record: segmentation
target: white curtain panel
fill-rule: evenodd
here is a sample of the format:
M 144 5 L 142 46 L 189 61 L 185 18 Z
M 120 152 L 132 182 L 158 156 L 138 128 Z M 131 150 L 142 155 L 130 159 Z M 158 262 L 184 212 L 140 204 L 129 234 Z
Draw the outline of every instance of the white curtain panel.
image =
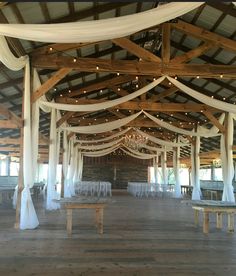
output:
M 205 2 L 177 2 L 175 3 L 171 3 L 157 7 L 157 8 L 140 13 L 119 17 L 107 19 L 69 23 L 49 24 L 0 24 L 0 34 L 2 35 L 33 41 L 59 43 L 68 43 L 91 42 L 113 39 L 126 36 L 147 28 L 157 25 L 180 16 L 202 5 Z
M 32 163 L 31 136 L 31 114 L 30 101 L 31 97 L 30 90 L 30 66 L 28 61 L 25 66 L 24 87 L 24 118 L 23 141 L 23 172 L 24 188 L 21 195 L 21 201 L 20 224 L 20 229 L 33 229 L 37 227 L 39 223 L 31 197 L 30 190 L 34 183 L 32 167 Z
M 40 100 L 40 104 L 53 108 L 66 111 L 82 112 L 89 111 L 96 111 L 105 109 L 110 108 L 123 103 L 131 100 L 145 93 L 153 88 L 163 81 L 166 77 L 161 77 L 156 80 L 152 82 L 144 87 L 132 93 L 114 100 L 106 101 L 100 103 L 88 104 L 83 104 L 79 105 L 75 104 L 66 104 L 50 102 Z
M 175 147 L 173 151 L 173 167 L 175 179 L 175 184 L 174 197 L 177 198 L 182 198 L 181 190 L 180 179 L 180 159 L 179 161 L 180 155 L 180 147 Z
M 154 181 L 157 185 L 158 183 L 158 166 L 159 156 L 158 155 L 154 157 L 153 160 L 154 174 Z
M 79 149 L 78 156 L 78 181 L 81 181 L 82 180 L 83 166 L 83 156 L 80 150 Z
M 161 153 L 161 162 L 162 178 L 162 183 L 160 183 L 165 185 L 168 184 L 167 166 L 167 158 L 166 151 L 165 151 Z
M 233 115 L 229 113 L 228 115 L 228 119 L 225 125 L 226 125 L 228 131 L 226 135 L 225 134 L 221 136 L 221 150 L 222 170 L 224 186 L 222 198 L 222 202 L 223 201 L 235 202 L 234 191 L 234 189 L 232 185 L 233 175 L 234 177 L 233 155 L 232 149 L 233 141 L 234 123 L 233 119 Z M 226 143 L 227 141 L 227 145 L 226 147 Z
M 200 179 L 199 180 L 200 163 L 200 159 L 199 155 L 200 151 L 200 137 L 198 136 L 196 136 L 196 140 L 195 145 L 193 143 L 191 146 L 191 183 L 193 187 L 192 196 L 192 200 L 200 200 L 201 198 Z
M 120 138 L 110 142 L 97 145 L 91 145 L 85 146 L 78 144 L 80 145 L 78 145 L 80 149 L 85 150 L 98 150 L 108 148 L 115 145 L 120 143 L 124 138 L 122 137 Z
M 90 134 L 97 133 L 101 133 L 113 130 L 121 127 L 127 124 L 131 121 L 138 117 L 142 112 L 143 111 L 141 111 L 126 117 L 122 119 L 120 119 L 110 122 L 95 125 L 85 126 L 67 127 L 61 127 L 66 130 L 78 133 L 85 133 Z
M 198 92 L 197 91 L 192 89 L 171 77 L 167 76 L 168 80 L 171 82 L 183 92 L 196 99 L 200 101 L 201 102 L 213 107 L 227 112 L 236 113 L 236 107 L 234 104 L 226 103 L 226 102 L 215 99 L 213 99 L 210 97 Z
M 122 151 L 128 155 L 130 155 L 132 157 L 139 159 L 150 159 L 154 157 L 145 156 L 137 155 L 132 153 L 128 150 L 123 149 L 125 148 L 120 148 Z
M 76 160 L 77 156 L 76 151 L 78 151 L 78 147 L 76 146 L 74 146 L 74 136 L 72 140 L 71 138 L 70 154 L 70 158 L 69 175 L 68 180 L 69 182 L 70 192 L 73 197 L 75 194 L 75 189 L 73 179 L 75 173 L 76 167 Z
M 100 139 L 84 140 L 77 139 L 75 142 L 79 142 L 81 144 L 97 143 L 108 141 L 123 135 L 128 132 L 131 128 L 129 128 L 129 127 L 121 131 L 119 130 L 114 134 Z
M 168 150 L 173 147 L 176 146 L 189 146 L 189 143 L 182 143 L 178 142 L 180 143 L 169 141 L 163 140 L 152 136 L 138 129 L 136 131 L 141 135 L 148 138 L 151 141 L 159 145 L 165 146 L 169 147 Z
M 156 123 L 160 126 L 174 132 L 179 133 L 184 135 L 193 136 L 211 137 L 218 135 L 215 131 L 208 130 L 207 129 L 203 129 L 203 131 L 198 131 L 196 132 L 192 130 L 193 131 L 190 131 L 174 126 L 159 119 L 144 111 L 142 112 L 150 119 Z M 215 130 L 215 126 L 214 129 Z
M 52 110 L 51 114 L 50 131 L 50 140 L 51 142 L 49 146 L 49 156 L 48 177 L 47 194 L 46 209 L 51 210 L 60 209 L 60 205 L 53 200 L 58 199 L 58 195 L 56 191 L 56 182 L 57 162 L 57 141 L 56 120 L 56 111 Z

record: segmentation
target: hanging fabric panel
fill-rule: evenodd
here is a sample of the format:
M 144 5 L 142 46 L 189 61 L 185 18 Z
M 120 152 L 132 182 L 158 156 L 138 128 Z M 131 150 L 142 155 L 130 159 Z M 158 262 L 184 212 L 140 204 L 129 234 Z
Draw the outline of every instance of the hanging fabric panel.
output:
M 125 117 L 126 118 L 116 120 L 111 122 L 94 125 L 87 126 L 69 127 L 63 127 L 63 129 L 67 129 L 66 130 L 78 133 L 85 133 L 90 134 L 97 133 L 101 133 L 113 130 L 121 127 L 127 124 L 131 121 L 138 117 L 142 112 L 143 111 L 140 111 L 135 114 Z
M 139 159 L 152 159 L 153 157 L 146 156 L 142 156 L 134 154 L 129 151 L 124 149 L 125 148 L 120 148 L 122 151 L 128 155 L 130 155 L 132 157 Z
M 195 141 L 191 146 L 191 182 L 193 187 L 192 196 L 192 200 L 200 200 L 201 198 L 200 179 L 199 180 L 200 163 L 200 159 L 199 155 L 200 151 L 200 137 L 198 136 L 196 136 Z
M 116 145 L 114 146 L 104 150 L 93 152 L 82 152 L 83 156 L 90 157 L 98 157 L 106 155 L 114 151 L 120 147 L 120 145 Z
M 106 19 L 70 23 L 48 24 L 0 24 L 0 34 L 11 37 L 33 41 L 36 41 L 50 43 L 68 43 L 91 42 L 106 40 L 127 36 L 139 31 L 162 23 L 178 17 L 202 5 L 205 2 L 194 3 L 196 2 L 172 2 L 147 11 L 130 15 Z
M 64 178 L 64 197 L 66 198 L 70 198 L 71 196 L 69 185 L 68 176 L 69 157 L 69 143 L 67 137 L 67 132 L 65 129 L 63 132 L 63 161 L 62 166 Z
M 181 190 L 180 179 L 180 164 L 179 160 L 180 156 L 180 147 L 175 147 L 173 153 L 173 167 L 175 179 L 174 197 L 177 198 L 182 198 Z
M 163 81 L 166 77 L 161 77 L 156 80 L 142 88 L 132 93 L 114 100 L 106 101 L 100 103 L 88 104 L 83 104 L 79 105 L 75 104 L 64 104 L 52 102 L 47 102 L 40 100 L 40 104 L 53 108 L 66 111 L 81 112 L 92 111 L 96 111 L 105 109 L 110 108 L 123 103 L 131 100 L 145 93 L 153 88 Z
M 137 150 L 135 150 L 130 147 L 123 144 L 123 148 L 124 147 L 130 151 L 132 153 L 138 156 L 145 157 L 153 158 L 157 155 L 155 154 L 151 154 L 143 153 Z
M 122 137 L 118 139 L 108 143 L 104 143 L 99 145 L 93 145 L 85 146 L 78 144 L 80 145 L 78 145 L 80 149 L 87 150 L 96 150 L 108 148 L 115 145 L 120 143 L 124 138 Z
M 210 97 L 198 92 L 197 91 L 192 89 L 171 77 L 167 77 L 170 82 L 171 82 L 183 92 L 196 99 L 203 103 L 204 103 L 210 106 L 218 109 L 221 110 L 233 113 L 236 113 L 236 106 L 233 104 L 228 103 L 215 99 L 213 99 Z

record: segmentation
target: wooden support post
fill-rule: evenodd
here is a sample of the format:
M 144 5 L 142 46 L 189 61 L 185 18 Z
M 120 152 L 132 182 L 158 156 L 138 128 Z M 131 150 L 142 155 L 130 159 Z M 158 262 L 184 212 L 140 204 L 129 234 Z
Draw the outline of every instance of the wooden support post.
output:
M 195 209 L 194 210 L 194 222 L 197 227 L 199 224 L 199 210 Z
M 73 212 L 72 214 L 72 209 L 69 209 L 68 207 L 67 212 L 67 232 L 68 236 L 71 236 L 72 234 L 72 216 Z
M 234 213 L 230 213 L 229 215 L 228 213 L 228 232 L 234 232 Z
M 64 198 L 64 181 L 65 179 L 63 171 L 63 167 L 62 166 L 61 180 L 61 197 Z
M 208 234 L 209 232 L 209 213 L 204 211 L 203 214 L 203 233 Z
M 165 64 L 169 63 L 170 59 L 170 24 L 168 23 L 164 23 L 162 26 L 162 59 L 164 64 Z
M 216 228 L 221 229 L 222 227 L 222 213 L 218 213 L 220 212 L 216 213 Z
M 103 208 L 99 208 L 99 217 L 98 226 L 98 230 L 99 234 L 103 234 Z

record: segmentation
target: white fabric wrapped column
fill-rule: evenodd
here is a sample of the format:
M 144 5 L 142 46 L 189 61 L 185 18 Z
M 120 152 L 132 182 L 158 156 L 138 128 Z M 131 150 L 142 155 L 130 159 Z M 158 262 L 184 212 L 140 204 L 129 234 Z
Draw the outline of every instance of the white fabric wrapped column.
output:
M 34 183 L 32 167 L 31 135 L 31 114 L 30 101 L 31 97 L 30 92 L 30 67 L 29 62 L 25 65 L 24 89 L 24 131 L 23 138 L 23 172 L 24 188 L 21 195 L 21 202 L 20 225 L 20 229 L 33 229 L 37 227 L 39 223 L 31 197 L 30 190 Z
M 180 169 L 179 163 L 180 153 L 180 147 L 175 147 L 173 153 L 173 165 L 175 180 L 175 186 L 174 197 L 177 198 L 181 198 L 182 196 L 181 192 L 180 179 L 179 171 Z
M 154 181 L 157 185 L 158 183 L 158 161 L 159 157 L 157 154 L 157 156 L 153 158 L 154 173 Z
M 74 146 L 74 139 L 71 139 L 70 142 L 70 160 L 69 173 L 69 177 L 68 177 L 70 192 L 73 197 L 75 194 L 75 190 L 73 180 L 75 169 L 75 157 L 76 159 L 75 151 L 76 146 L 75 148 Z
M 226 118 L 225 123 L 225 127 L 226 131 L 225 132 L 221 137 L 221 152 L 222 168 L 224 187 L 223 191 L 222 200 L 223 201 L 235 202 L 234 192 L 233 189 L 232 182 L 234 174 L 233 157 L 232 153 L 233 137 L 234 124 L 233 120 L 233 116 L 230 112 Z
M 46 208 L 49 210 L 53 210 L 58 209 L 60 208 L 59 204 L 53 201 L 54 199 L 58 199 L 58 195 L 56 191 L 56 182 L 57 162 L 57 143 L 56 122 L 56 112 L 53 108 L 51 112 L 50 134 L 49 158 L 48 178 L 47 193 L 47 197 Z
M 71 196 L 69 184 L 68 178 L 68 174 L 69 156 L 70 152 L 69 151 L 69 145 L 67 139 L 67 132 L 65 129 L 63 132 L 63 165 L 64 183 L 64 197 L 70 198 Z
M 79 149 L 78 156 L 78 180 L 80 181 L 82 180 L 83 166 L 83 156 L 80 150 Z
M 201 193 L 199 176 L 200 164 L 199 151 L 200 153 L 200 137 L 196 136 L 195 141 L 192 143 L 191 148 L 191 182 L 193 187 L 192 196 L 192 200 L 200 200 L 201 198 Z
M 165 151 L 161 153 L 161 160 L 162 176 L 162 184 L 167 185 L 168 183 L 167 169 L 166 162 L 167 161 L 166 158 L 166 151 Z

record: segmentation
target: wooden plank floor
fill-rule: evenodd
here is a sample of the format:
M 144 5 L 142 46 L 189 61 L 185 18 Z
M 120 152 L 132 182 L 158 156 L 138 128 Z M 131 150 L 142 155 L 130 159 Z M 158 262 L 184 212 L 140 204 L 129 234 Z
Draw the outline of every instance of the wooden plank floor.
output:
M 104 218 L 104 235 L 97 234 L 94 225 L 94 212 L 90 210 L 81 210 L 74 213 L 73 234 L 72 238 L 67 238 L 65 224 L 65 214 L 64 210 L 50 212 L 44 211 L 40 199 L 36 204 L 40 223 L 40 227 L 36 230 L 18 231 L 13 228 L 14 218 L 14 211 L 9 207 L 0 207 L 0 275 L 85 275 L 104 275 L 108 276 L 123 275 L 225 275 L 236 275 L 236 234 L 228 234 L 226 230 L 226 220 L 224 220 L 224 228 L 220 230 L 215 229 L 215 219 L 211 219 L 209 235 L 203 235 L 201 227 L 195 228 L 193 221 L 193 212 L 190 206 L 186 206 L 175 199 L 137 199 L 125 194 L 113 196 L 114 202 L 105 209 Z

